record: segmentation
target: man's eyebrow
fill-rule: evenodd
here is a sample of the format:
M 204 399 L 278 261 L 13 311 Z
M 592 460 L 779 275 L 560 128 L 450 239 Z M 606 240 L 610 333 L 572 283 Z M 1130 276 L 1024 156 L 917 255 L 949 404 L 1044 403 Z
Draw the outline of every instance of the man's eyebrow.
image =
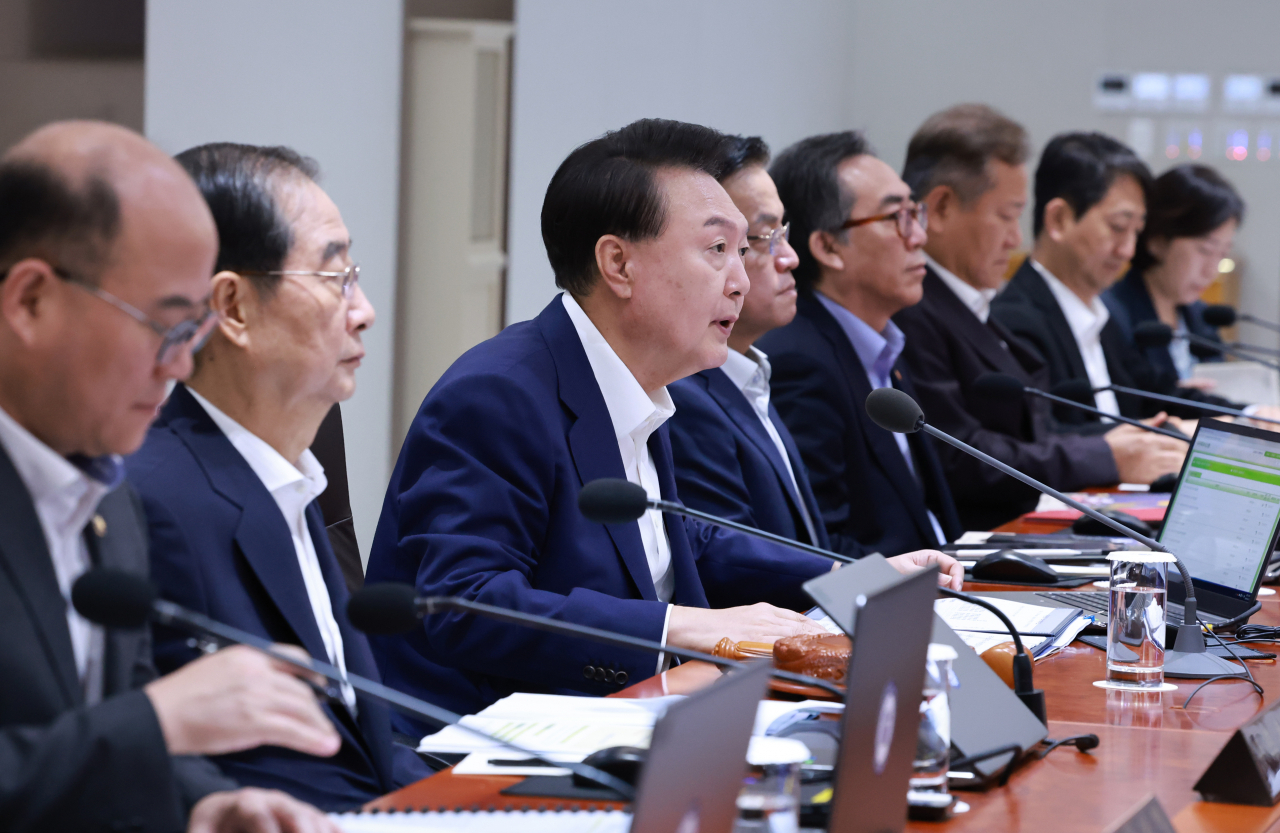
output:
M 341 254 L 345 253 L 351 247 L 351 240 L 345 241 L 333 241 L 328 243 L 323 253 L 321 262 L 324 263 Z
M 714 215 L 704 222 L 704 228 L 714 226 L 724 226 L 733 229 L 737 229 L 737 224 L 725 216 L 719 215 Z
M 891 194 L 885 196 L 880 202 L 880 207 L 883 208 L 893 205 L 899 205 L 904 203 L 908 198 L 904 196 Z
M 762 212 L 757 215 L 756 220 L 757 223 L 763 223 L 767 224 L 780 222 L 780 217 L 766 212 Z
M 187 297 L 179 295 L 170 295 L 162 298 L 155 302 L 154 306 L 160 310 L 168 310 L 177 309 L 188 310 L 206 306 L 212 295 L 207 295 L 199 301 L 193 301 Z

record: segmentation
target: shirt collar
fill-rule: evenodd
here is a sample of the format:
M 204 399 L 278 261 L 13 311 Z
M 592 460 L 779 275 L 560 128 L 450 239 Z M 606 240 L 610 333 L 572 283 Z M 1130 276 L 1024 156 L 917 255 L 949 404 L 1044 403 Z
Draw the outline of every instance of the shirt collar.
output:
M 758 374 L 763 374 L 763 381 L 767 387 L 771 374 L 771 367 L 765 354 L 755 347 L 751 345 L 744 354 L 730 348 L 728 352 L 728 357 L 721 369 L 739 390 L 745 390 Z
M 273 496 L 295 484 L 302 484 L 296 491 L 304 507 L 317 497 L 328 484 L 323 468 L 310 450 L 305 450 L 299 459 L 298 467 L 287 461 L 278 451 L 223 412 L 189 386 L 187 390 L 200 405 L 241 455 Z
M 999 290 L 993 289 L 978 289 L 961 279 L 930 256 L 925 252 L 926 262 L 942 281 L 977 318 L 984 324 L 988 321 L 991 302 Z
M 634 375 L 613 349 L 571 294 L 565 291 L 561 296 L 562 302 L 579 337 L 611 418 L 617 437 L 643 441 L 675 413 L 675 405 L 665 386 L 651 394 L 646 393 Z
M 119 457 L 112 455 L 96 458 L 73 454 L 74 461 L 60 455 L 33 435 L 2 408 L 0 408 L 0 443 L 29 492 L 34 503 L 39 503 L 59 494 L 77 488 L 85 489 L 87 494 L 95 493 L 93 505 L 118 485 L 123 478 L 123 467 Z
M 891 319 L 880 334 L 851 312 L 817 290 L 814 295 L 836 319 L 849 340 L 866 372 L 882 380 L 887 379 L 892 368 L 905 346 L 905 336 Z
M 1088 305 L 1073 291 L 1034 258 L 1028 258 L 1029 262 L 1045 281 L 1063 313 L 1075 338 L 1080 342 L 1091 342 L 1098 339 L 1103 328 L 1109 320 L 1110 314 L 1100 297 L 1094 297 Z

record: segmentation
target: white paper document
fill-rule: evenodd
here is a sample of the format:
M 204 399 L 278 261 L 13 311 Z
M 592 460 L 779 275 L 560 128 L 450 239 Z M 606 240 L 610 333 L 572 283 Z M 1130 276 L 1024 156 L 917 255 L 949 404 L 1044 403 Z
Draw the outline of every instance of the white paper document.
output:
M 1051 635 L 1065 614 L 1065 609 L 1025 604 L 1006 599 L 979 597 L 995 605 L 1008 617 L 1020 634 Z M 955 631 L 976 631 L 1007 634 L 1007 627 L 991 612 L 960 599 L 946 598 L 935 601 L 935 612 Z
M 346 833 L 626 833 L 631 826 L 632 814 L 619 811 L 547 812 L 525 811 L 521 812 L 419 812 L 360 814 L 331 814 L 330 818 Z

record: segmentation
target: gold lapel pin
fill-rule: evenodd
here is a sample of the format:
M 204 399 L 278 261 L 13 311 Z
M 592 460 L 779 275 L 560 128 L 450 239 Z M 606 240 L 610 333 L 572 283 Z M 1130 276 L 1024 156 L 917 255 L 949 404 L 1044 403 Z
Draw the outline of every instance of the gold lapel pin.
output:
M 97 537 L 101 538 L 105 536 L 107 531 L 107 524 L 104 518 L 99 514 L 95 514 L 92 519 L 92 523 L 93 529 Z

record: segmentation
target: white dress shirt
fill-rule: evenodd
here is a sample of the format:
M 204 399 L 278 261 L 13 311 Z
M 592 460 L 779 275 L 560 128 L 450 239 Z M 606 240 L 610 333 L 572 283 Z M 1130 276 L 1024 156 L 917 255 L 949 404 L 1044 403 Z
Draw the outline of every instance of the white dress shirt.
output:
M 897 360 L 905 346 L 905 336 L 891 319 L 882 333 L 878 333 L 869 325 L 847 309 L 820 292 L 814 292 L 817 299 L 831 313 L 846 335 L 864 369 L 873 390 L 892 386 L 890 375 Z M 902 433 L 892 433 L 893 437 L 905 460 L 908 470 L 919 480 L 916 474 L 908 436 Z M 939 545 L 946 543 L 947 538 L 933 512 L 926 507 L 926 514 Z
M 39 440 L 0 407 L 0 443 L 31 496 L 48 548 L 61 594 L 66 601 L 66 616 L 77 672 L 86 703 L 92 705 L 102 698 L 104 643 L 103 630 L 80 616 L 69 603 L 72 584 L 92 565 L 83 535 L 100 502 L 113 487 L 95 479 Z
M 926 253 L 926 262 L 944 283 L 975 316 L 984 324 L 988 323 L 991 303 L 998 292 L 998 289 L 978 289 L 969 284 L 941 265 Z
M 235 421 L 194 390 L 187 389 L 249 465 L 273 497 L 289 529 L 310 605 L 330 663 L 338 668 L 344 678 L 341 688 L 344 701 L 350 711 L 356 712 L 355 690 L 345 681 L 346 672 L 343 640 L 333 612 L 331 599 L 306 520 L 306 508 L 326 489 L 327 483 L 323 468 L 310 450 L 304 451 L 296 466 L 287 461 L 278 451 Z
M 662 500 L 656 468 L 647 444 L 649 437 L 675 413 L 675 406 L 665 386 L 652 394 L 646 392 L 577 302 L 567 291 L 561 294 L 563 304 L 578 335 L 608 410 L 618 443 L 624 470 L 628 480 L 644 488 L 650 499 Z M 662 512 L 650 509 L 637 521 L 657 600 L 669 603 L 674 595 L 674 574 L 671 568 L 671 553 Z M 671 609 L 669 604 L 661 640 L 665 646 Z M 659 656 L 659 672 L 665 665 L 665 656 Z
M 810 543 L 817 544 L 817 539 L 813 524 L 796 479 L 792 464 L 779 432 L 769 415 L 771 366 L 768 361 L 767 355 L 752 345 L 744 354 L 730 348 L 727 359 L 721 369 L 730 380 L 743 394 L 752 407 L 783 461 L 791 482 Z
M 1096 296 L 1088 305 L 1075 293 L 1033 258 L 1028 258 L 1033 268 L 1043 277 L 1064 315 L 1073 334 L 1082 358 L 1090 384 L 1096 389 L 1111 385 L 1106 359 L 1100 340 L 1100 335 L 1110 316 L 1105 304 Z M 1096 407 L 1106 413 L 1119 415 L 1120 411 L 1115 393 L 1109 390 L 1095 393 Z

